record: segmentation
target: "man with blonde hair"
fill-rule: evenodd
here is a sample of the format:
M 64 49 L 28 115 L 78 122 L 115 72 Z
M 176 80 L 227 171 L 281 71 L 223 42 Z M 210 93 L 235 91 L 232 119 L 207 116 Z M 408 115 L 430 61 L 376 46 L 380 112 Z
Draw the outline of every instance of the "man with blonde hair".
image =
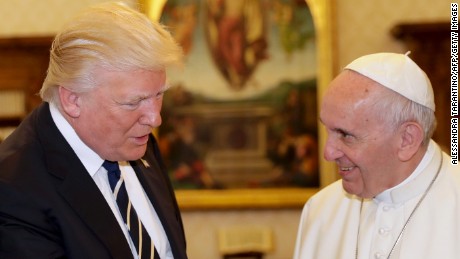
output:
M 0 258 L 171 258 L 182 259 L 187 258 L 184 230 L 179 209 L 167 172 L 164 168 L 152 129 L 160 125 L 163 93 L 167 90 L 166 71 L 168 67 L 182 64 L 182 51 L 169 32 L 159 24 L 151 21 L 144 15 L 121 3 L 104 3 L 90 8 L 77 16 L 64 27 L 56 36 L 52 46 L 48 71 L 40 94 L 44 102 L 30 114 L 0 146 Z
M 324 188 L 307 202 L 302 213 L 295 251 L 294 259 L 411 258 L 458 258 L 460 253 L 460 169 L 451 164 L 451 159 L 431 138 L 436 125 L 434 96 L 431 84 L 427 76 L 407 55 L 391 53 L 378 53 L 361 57 L 350 63 L 332 82 L 326 92 L 321 107 L 320 118 L 328 133 L 324 151 L 325 159 L 336 163 L 342 179 Z

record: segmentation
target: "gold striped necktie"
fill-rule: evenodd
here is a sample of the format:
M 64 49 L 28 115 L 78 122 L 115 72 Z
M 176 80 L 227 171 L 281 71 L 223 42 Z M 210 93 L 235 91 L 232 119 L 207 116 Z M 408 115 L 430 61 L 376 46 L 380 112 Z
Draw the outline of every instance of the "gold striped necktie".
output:
M 119 210 L 126 225 L 140 259 L 160 259 L 152 240 L 145 229 L 129 199 L 121 173 L 117 162 L 106 161 L 103 162 L 103 166 L 108 172 L 108 177 L 109 183 L 117 203 Z

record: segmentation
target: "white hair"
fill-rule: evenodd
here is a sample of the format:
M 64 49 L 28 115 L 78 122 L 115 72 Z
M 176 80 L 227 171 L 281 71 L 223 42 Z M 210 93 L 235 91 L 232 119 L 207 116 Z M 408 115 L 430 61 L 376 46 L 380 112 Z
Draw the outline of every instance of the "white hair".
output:
M 429 108 L 410 100 L 403 96 L 387 88 L 382 86 L 382 93 L 379 97 L 374 106 L 376 114 L 383 121 L 389 123 L 393 130 L 395 130 L 404 123 L 410 121 L 418 123 L 423 128 L 424 134 L 423 145 L 427 145 L 432 137 L 437 125 L 436 117 L 433 110 Z

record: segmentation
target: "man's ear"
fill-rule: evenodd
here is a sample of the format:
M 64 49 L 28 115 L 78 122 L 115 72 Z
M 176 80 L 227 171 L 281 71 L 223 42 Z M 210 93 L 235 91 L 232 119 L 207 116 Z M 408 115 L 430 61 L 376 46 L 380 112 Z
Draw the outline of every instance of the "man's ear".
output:
M 64 87 L 60 86 L 59 87 L 59 96 L 63 112 L 64 112 L 69 116 L 72 118 L 76 118 L 80 116 L 80 96 L 76 93 L 71 91 Z
M 398 152 L 398 156 L 401 161 L 407 161 L 411 159 L 417 152 L 420 148 L 422 144 L 424 136 L 424 132 L 422 128 L 418 123 L 414 122 L 405 122 L 400 126 L 399 130 L 401 139 L 400 140 L 400 144 Z

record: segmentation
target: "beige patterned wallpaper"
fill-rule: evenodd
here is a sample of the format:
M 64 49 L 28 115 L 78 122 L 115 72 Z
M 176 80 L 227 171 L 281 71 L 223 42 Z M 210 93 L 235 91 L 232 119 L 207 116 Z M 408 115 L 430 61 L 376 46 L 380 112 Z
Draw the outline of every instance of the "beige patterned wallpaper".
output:
M 383 51 L 390 51 L 405 52 L 404 46 L 391 38 L 388 31 L 397 23 L 410 21 L 449 20 L 450 1 L 444 0 L 331 0 L 335 3 L 336 41 L 335 63 L 338 67 L 342 67 L 358 56 L 369 53 Z M 218 249 L 217 230 L 223 226 L 261 225 L 272 229 L 274 236 L 274 250 L 266 255 L 265 259 L 288 259 L 292 257 L 301 208 L 290 210 L 273 209 L 265 210 L 249 210 L 187 211 L 183 212 L 183 216 L 188 244 L 188 252 L 190 259 L 216 259 L 221 258 Z M 40 35 L 52 35 L 75 13 L 86 6 L 95 3 L 104 2 L 101 0 L 0 0 L 0 37 Z M 124 2 L 133 3 L 137 1 L 132 0 Z

